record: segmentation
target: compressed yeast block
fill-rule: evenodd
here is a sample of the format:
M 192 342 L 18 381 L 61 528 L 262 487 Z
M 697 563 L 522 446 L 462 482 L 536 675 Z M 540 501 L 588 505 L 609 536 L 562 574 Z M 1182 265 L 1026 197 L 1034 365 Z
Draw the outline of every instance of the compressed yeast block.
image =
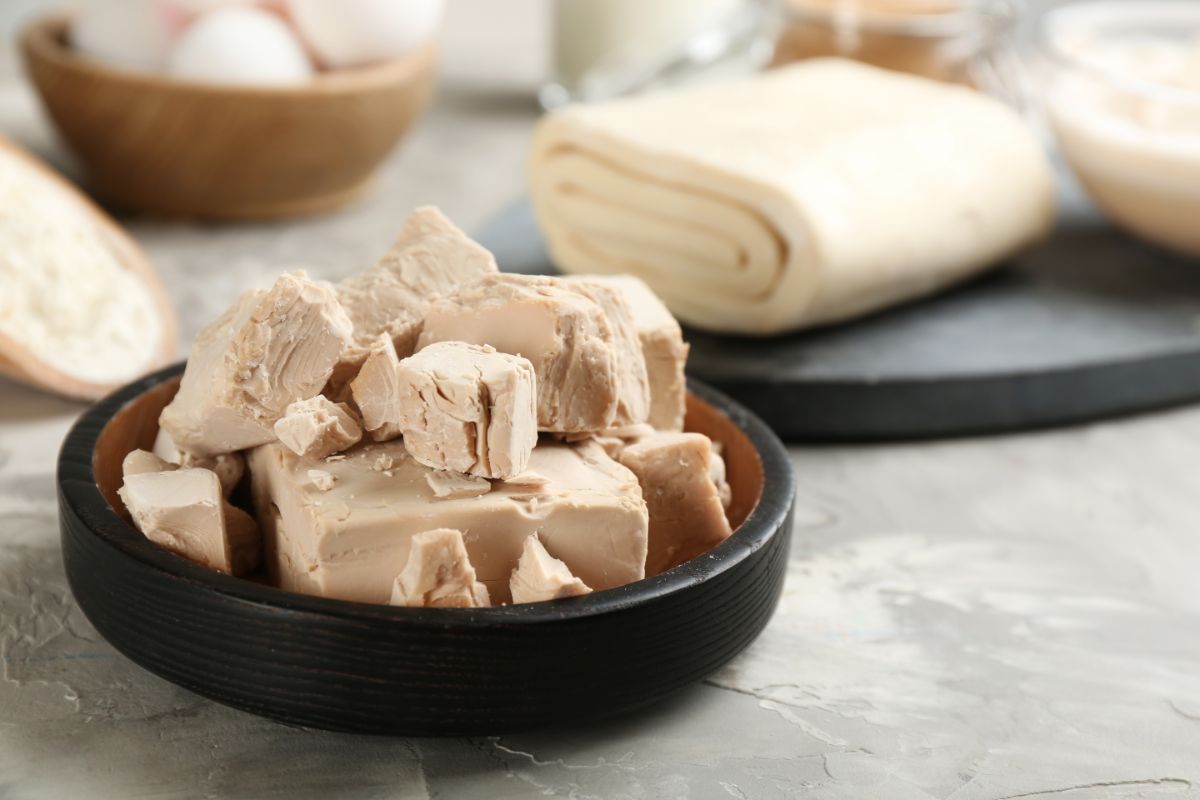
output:
M 259 565 L 261 548 L 259 529 L 254 519 L 225 500 L 219 478 L 213 471 L 200 468 L 178 468 L 145 451 L 133 451 L 123 461 L 124 483 L 118 492 L 136 527 L 149 539 L 165 549 L 199 564 L 227 574 L 240 575 L 253 571 Z
M 635 476 L 591 441 L 575 445 L 546 441 L 534 449 L 528 469 L 547 481 L 537 486 L 492 482 L 490 491 L 476 496 L 438 498 L 427 477 L 430 473 L 447 474 L 419 463 L 407 451 L 402 440 L 360 444 L 335 461 L 299 456 L 277 442 L 264 445 L 248 453 L 255 505 L 264 528 L 266 559 L 272 577 L 283 589 L 348 600 L 387 603 L 398 568 L 406 562 L 413 535 L 441 527 L 461 531 L 478 580 L 486 584 L 495 603 L 509 600 L 508 582 L 528 535 L 540 531 L 545 546 L 591 587 L 602 590 L 643 578 L 649 521 Z M 328 473 L 333 481 L 323 492 L 306 475 L 313 469 Z M 388 469 L 376 468 L 381 459 Z
M 309 280 L 303 273 L 283 274 L 269 290 L 251 290 L 243 294 L 229 310 L 197 336 L 177 395 L 161 414 L 160 423 L 180 449 L 201 457 L 249 448 L 275 439 L 273 426 L 291 403 L 319 394 L 351 336 L 351 326 L 331 286 Z
M 638 477 L 650 517 L 650 538 L 646 569 L 648 575 L 658 574 L 706 551 L 729 536 L 731 530 L 714 476 L 712 443 L 704 434 L 663 432 L 641 439 L 625 447 L 618 459 Z
M 353 342 L 342 357 L 334 383 L 350 380 L 381 334 L 391 339 L 401 358 L 414 352 L 420 324 L 429 302 L 478 276 L 498 272 L 493 255 L 471 239 L 434 207 L 419 207 L 410 214 L 392 248 L 369 269 L 342 282 L 337 287 L 337 294 L 353 325 Z
M 442 341 L 461 341 L 494 347 L 500 351 L 525 357 L 534 366 L 537 382 L 538 425 L 541 430 L 560 432 L 592 431 L 645 421 L 649 408 L 649 388 L 641 346 L 625 303 L 616 290 L 543 276 L 496 274 L 477 279 L 429 306 L 423 325 L 417 349 Z
M 321 458 L 341 451 L 357 443 L 362 437 L 362 429 L 346 404 L 332 402 L 321 394 L 289 405 L 284 416 L 274 423 L 274 431 L 279 441 L 297 454 Z
M 566 277 L 567 280 L 604 285 L 616 290 L 624 297 L 641 344 L 650 390 L 650 407 L 647 422 L 656 429 L 666 431 L 679 431 L 683 429 L 686 404 L 685 366 L 690 347 L 684 340 L 680 325 L 665 305 L 643 280 L 631 275 L 587 275 Z
M 517 566 L 510 579 L 510 589 L 513 603 L 537 602 L 589 594 L 593 590 L 571 572 L 566 564 L 550 555 L 535 533 L 526 538 Z
M 470 562 L 461 531 L 443 528 L 416 534 L 412 537 L 408 558 L 404 567 L 394 580 L 389 604 L 395 606 L 418 607 L 448 607 L 453 608 L 486 607 L 491 605 L 487 587 L 476 580 L 476 573 Z
M 537 440 L 536 380 L 533 367 L 526 358 L 496 351 L 493 347 L 446 341 L 434 343 L 399 363 L 398 423 L 408 451 L 417 461 L 432 467 L 492 479 L 510 478 L 524 471 Z

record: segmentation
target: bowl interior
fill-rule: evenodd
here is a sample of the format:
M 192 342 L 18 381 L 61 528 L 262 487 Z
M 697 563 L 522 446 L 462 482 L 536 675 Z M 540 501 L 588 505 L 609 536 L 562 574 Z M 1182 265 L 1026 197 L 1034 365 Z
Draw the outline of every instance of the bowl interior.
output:
M 98 437 L 93 457 L 93 469 L 98 487 L 113 510 L 128 522 L 130 518 L 117 492 L 122 483 L 122 462 L 127 453 L 135 449 L 151 449 L 158 430 L 158 416 L 178 390 L 180 376 L 173 376 L 142 393 L 121 407 L 106 424 Z M 687 400 L 686 430 L 705 434 L 721 446 L 732 497 L 728 513 L 731 525 L 736 530 L 749 516 L 762 497 L 764 485 L 764 471 L 762 459 L 750 439 L 728 416 L 695 394 L 689 393 Z M 131 526 L 130 535 L 137 535 Z
M 1097 0 L 1068 5 L 1049 12 L 1042 21 L 1040 36 L 1043 55 L 1053 67 L 1071 70 L 1131 95 L 1151 97 L 1160 102 L 1194 104 L 1200 103 L 1200 89 L 1174 84 L 1166 74 L 1156 79 L 1155 74 L 1165 68 L 1170 72 L 1181 66 L 1161 56 L 1139 53 L 1134 64 L 1096 51 L 1098 46 L 1120 43 L 1138 48 L 1150 42 L 1173 43 L 1185 51 L 1192 50 L 1200 33 L 1200 4 L 1157 0 Z

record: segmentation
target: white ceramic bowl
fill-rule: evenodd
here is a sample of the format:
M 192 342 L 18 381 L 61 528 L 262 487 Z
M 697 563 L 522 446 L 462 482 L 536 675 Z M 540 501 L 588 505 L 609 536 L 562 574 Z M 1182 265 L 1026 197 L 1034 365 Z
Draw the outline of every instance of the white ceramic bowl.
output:
M 1200 4 L 1150 0 L 1108 0 L 1069 5 L 1045 16 L 1040 38 L 1043 100 L 1064 156 L 1095 203 L 1118 225 L 1147 240 L 1185 254 L 1200 256 Z

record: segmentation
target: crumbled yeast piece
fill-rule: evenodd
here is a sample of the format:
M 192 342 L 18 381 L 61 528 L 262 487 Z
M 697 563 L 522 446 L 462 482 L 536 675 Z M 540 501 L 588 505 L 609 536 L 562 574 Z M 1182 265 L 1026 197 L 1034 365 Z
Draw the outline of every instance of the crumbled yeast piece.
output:
M 622 296 L 610 287 L 569 282 L 559 278 L 508 274 L 485 275 L 429 306 L 418 343 L 418 350 L 436 342 L 455 341 L 490 345 L 503 352 L 526 357 L 536 372 L 538 429 L 557 432 L 588 432 L 645 421 L 649 408 L 649 388 L 639 339 Z
M 245 474 L 245 458 L 238 452 L 223 453 L 213 456 L 201 457 L 179 449 L 167 431 L 161 428 L 156 435 L 152 450 L 154 455 L 171 464 L 182 467 L 210 469 L 217 474 L 226 497 L 230 496 Z
M 258 526 L 254 518 L 225 501 L 218 476 L 210 470 L 198 468 L 177 468 L 145 451 L 133 451 L 124 460 L 125 475 L 123 485 L 118 491 L 137 528 L 149 539 L 162 547 L 190 560 L 226 574 L 241 575 L 254 570 L 260 561 L 261 543 Z
M 718 487 L 713 478 L 713 450 L 711 441 L 703 434 L 666 432 L 647 437 L 625 447 L 618 460 L 637 476 L 650 516 L 649 547 L 646 565 L 647 575 L 658 574 L 706 551 L 729 536 L 731 529 L 725 514 Z
M 384 335 L 393 343 L 400 358 L 414 353 L 421 322 L 428 304 L 435 298 L 474 278 L 498 271 L 492 254 L 474 242 L 434 207 L 419 207 L 410 214 L 391 250 L 369 269 L 342 282 L 337 288 L 338 297 L 353 325 L 353 341 L 340 360 L 329 391 L 337 399 L 342 399 L 342 387 L 351 380 L 374 347 L 379 336 Z
M 407 450 L 420 462 L 431 467 L 487 478 L 507 478 L 524 470 L 537 440 L 536 396 L 535 375 L 532 365 L 523 357 L 497 352 L 494 348 L 455 342 L 438 342 L 399 362 L 399 424 Z
M 425 479 L 436 498 L 455 498 L 477 497 L 488 493 L 491 489 L 491 484 L 488 479 L 456 472 L 441 470 L 431 470 L 425 474 Z
M 307 473 L 308 478 L 312 485 L 321 491 L 328 491 L 332 489 L 336 483 L 336 479 L 334 475 L 326 470 L 316 469 L 309 469 Z
M 227 312 L 202 331 L 195 341 L 177 395 L 161 414 L 160 423 L 180 449 L 197 456 L 211 456 L 252 447 L 275 439 L 273 426 L 291 403 L 320 393 L 342 352 L 351 340 L 351 325 L 331 286 L 310 280 L 301 272 L 282 275 L 269 290 L 252 290 L 243 294 Z
M 641 343 L 650 389 L 650 408 L 647 422 L 656 429 L 666 431 L 682 431 L 686 409 L 686 384 L 684 368 L 690 347 L 683 339 L 681 327 L 665 305 L 642 280 L 631 275 L 587 275 L 583 276 L 568 276 L 567 280 L 595 283 L 616 289 L 625 298 Z
M 385 441 L 400 436 L 398 398 L 400 390 L 398 372 L 400 362 L 391 339 L 385 335 L 377 338 L 357 375 L 350 383 L 350 393 L 362 416 L 363 425 L 374 441 Z
M 134 475 L 163 472 L 175 469 L 178 467 L 151 452 L 138 449 L 127 454 L 122 463 L 122 473 L 125 478 Z
M 343 403 L 334 403 L 322 395 L 317 396 L 289 405 L 284 416 L 274 424 L 274 430 L 279 441 L 299 455 L 307 455 L 320 458 L 344 450 L 357 443 L 362 438 L 362 430 L 348 406 Z
M 424 607 L 450 607 L 454 608 L 485 607 L 492 605 L 485 585 L 477 581 L 460 531 L 451 529 L 437 529 L 413 535 L 404 569 L 394 579 L 390 602 L 392 606 Z
M 593 590 L 572 573 L 562 561 L 551 556 L 535 533 L 526 538 L 520 558 L 510 580 L 511 595 L 514 603 L 527 603 L 589 594 Z
M 528 470 L 503 480 L 505 485 L 516 487 L 522 487 L 535 488 L 542 487 L 550 483 L 550 477 Z

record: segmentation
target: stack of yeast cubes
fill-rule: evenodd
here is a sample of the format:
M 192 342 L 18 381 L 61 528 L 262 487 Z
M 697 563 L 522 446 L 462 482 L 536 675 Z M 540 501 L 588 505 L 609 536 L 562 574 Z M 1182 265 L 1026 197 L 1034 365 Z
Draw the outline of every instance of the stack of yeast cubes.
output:
M 197 338 L 177 395 L 162 413 L 153 453 L 137 450 L 126 456 L 121 497 L 137 528 L 156 543 L 190 560 L 231 575 L 263 570 L 273 584 L 289 591 L 349 600 L 419 607 L 470 607 L 549 600 L 610 588 L 662 572 L 706 551 L 731 534 L 725 511 L 730 499 L 720 452 L 705 435 L 684 432 L 686 346 L 677 322 L 643 283 L 627 276 L 550 277 L 500 274 L 492 256 L 431 207 L 412 213 L 392 250 L 365 272 L 333 286 L 296 273 L 282 275 L 271 288 L 247 291 Z

